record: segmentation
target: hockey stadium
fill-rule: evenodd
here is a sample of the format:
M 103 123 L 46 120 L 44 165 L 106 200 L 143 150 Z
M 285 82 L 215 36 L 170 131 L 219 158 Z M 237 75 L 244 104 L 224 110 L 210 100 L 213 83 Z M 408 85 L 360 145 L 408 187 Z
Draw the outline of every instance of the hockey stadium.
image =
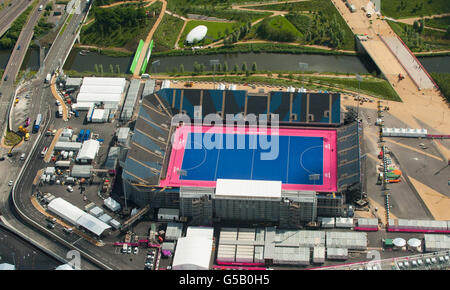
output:
M 218 90 L 162 87 L 159 91 L 143 97 L 124 163 L 122 175 L 125 197 L 139 206 L 150 206 L 155 212 L 161 209 L 177 209 L 181 218 L 195 225 L 210 225 L 214 223 L 249 224 L 262 223 L 285 227 L 296 227 L 316 221 L 318 217 L 347 216 L 347 203 L 351 202 L 360 185 L 359 142 L 358 125 L 356 121 L 346 121 L 345 114 L 341 109 L 340 94 L 327 92 L 288 92 L 250 93 L 244 90 Z

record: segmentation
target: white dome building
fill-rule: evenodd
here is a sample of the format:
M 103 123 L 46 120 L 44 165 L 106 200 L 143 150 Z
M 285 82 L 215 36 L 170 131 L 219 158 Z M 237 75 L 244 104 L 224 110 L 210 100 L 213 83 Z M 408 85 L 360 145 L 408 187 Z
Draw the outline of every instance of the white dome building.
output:
M 200 26 L 197 26 L 190 31 L 186 37 L 186 41 L 188 44 L 192 44 L 196 42 L 200 41 L 204 39 L 207 33 L 207 27 L 203 25 L 198 25 Z

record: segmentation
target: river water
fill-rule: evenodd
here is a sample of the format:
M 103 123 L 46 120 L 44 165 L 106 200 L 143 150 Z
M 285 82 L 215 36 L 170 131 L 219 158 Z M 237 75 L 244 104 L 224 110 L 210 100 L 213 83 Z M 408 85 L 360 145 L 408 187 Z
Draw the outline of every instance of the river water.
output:
M 229 54 L 205 55 L 152 57 L 149 63 L 159 60 L 158 65 L 149 66 L 150 72 L 171 72 L 174 68 L 178 69 L 182 63 L 185 71 L 193 71 L 195 63 L 204 64 L 207 71 L 211 69 L 210 60 L 217 60 L 222 64 L 227 63 L 230 72 L 236 64 L 241 68 L 244 61 L 247 65 L 249 71 L 255 62 L 258 70 L 287 71 L 292 71 L 299 70 L 299 62 L 308 64 L 306 71 L 323 72 L 356 73 L 371 73 L 376 69 L 372 62 L 365 57 L 354 56 L 332 55 L 294 54 L 258 53 L 243 53 L 241 54 Z M 78 50 L 73 50 L 70 54 L 64 67 L 67 70 L 73 70 L 82 72 L 86 71 L 95 72 L 95 64 L 102 65 L 104 72 L 109 72 L 112 64 L 114 72 L 117 72 L 117 64 L 122 72 L 127 72 L 132 62 L 132 57 L 115 57 L 107 56 L 94 52 L 90 52 L 84 56 L 80 55 Z M 430 72 L 450 73 L 450 56 L 437 56 L 435 57 L 419 57 L 419 59 L 426 69 Z M 29 68 L 36 71 L 39 67 L 39 53 L 37 49 L 32 49 L 28 53 L 23 67 Z M 10 54 L 10 50 L 0 50 L 0 70 L 5 68 Z

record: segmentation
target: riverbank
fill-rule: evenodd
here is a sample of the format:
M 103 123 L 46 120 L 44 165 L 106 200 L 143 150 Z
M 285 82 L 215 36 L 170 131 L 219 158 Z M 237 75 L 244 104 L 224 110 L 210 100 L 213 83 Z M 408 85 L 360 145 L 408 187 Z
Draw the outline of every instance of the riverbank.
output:
M 356 52 L 352 53 L 353 52 L 334 50 L 322 49 L 308 46 L 292 45 L 276 43 L 250 43 L 246 44 L 238 44 L 230 46 L 224 46 L 211 48 L 191 50 L 193 49 L 183 50 L 174 50 L 163 52 L 156 52 L 151 55 L 155 57 L 168 56 L 179 56 L 202 55 L 225 54 L 248 53 L 278 53 L 301 54 L 337 55 L 349 55 L 354 56 L 358 54 Z
M 281 74 L 275 75 L 271 74 L 267 75 L 253 75 L 247 76 L 243 75 L 231 76 L 213 76 L 207 75 L 172 77 L 160 74 L 162 75 L 156 75 L 155 78 L 203 81 L 214 82 L 243 83 L 262 83 L 277 86 L 287 86 L 304 87 L 313 90 L 331 90 L 339 92 L 356 94 L 360 93 L 391 101 L 401 102 L 401 100 L 397 93 L 391 87 L 387 81 L 375 78 L 365 78 L 361 83 L 361 90 L 358 89 L 358 80 L 351 78 L 335 78 L 319 77 L 308 75 L 299 75 L 287 74 L 289 75 Z

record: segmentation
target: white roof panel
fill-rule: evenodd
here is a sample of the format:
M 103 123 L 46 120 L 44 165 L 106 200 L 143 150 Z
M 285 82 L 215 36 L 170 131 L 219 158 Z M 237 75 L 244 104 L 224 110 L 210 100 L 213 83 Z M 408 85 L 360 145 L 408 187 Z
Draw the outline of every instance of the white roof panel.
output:
M 218 179 L 216 186 L 216 198 L 224 197 L 231 198 L 229 197 L 238 198 L 253 198 L 276 199 L 281 199 L 281 191 L 282 181 L 271 181 L 249 180 L 225 179 Z
M 101 92 L 97 93 L 86 92 L 84 93 L 79 93 L 77 97 L 77 103 L 97 103 L 97 104 L 102 102 L 105 103 L 119 103 L 122 97 L 122 93 L 112 93 L 108 94 L 102 93 Z
M 96 140 L 91 139 L 84 142 L 77 156 L 77 160 L 93 160 L 98 152 L 100 146 L 100 142 Z
M 211 227 L 190 226 L 189 226 L 187 229 L 186 236 L 187 237 L 202 237 L 213 240 L 213 235 L 214 229 Z
M 88 214 L 85 214 L 78 219 L 77 223 L 81 226 L 93 233 L 99 236 L 107 229 L 111 228 L 111 227 L 100 220 Z
M 54 199 L 48 204 L 48 210 L 56 214 L 62 218 L 66 220 L 75 225 L 77 225 L 77 220 L 84 215 L 88 214 L 87 213 L 75 206 L 63 199 L 59 197 Z
M 110 86 L 125 86 L 126 80 L 125 78 L 121 78 L 103 77 L 85 77 L 84 76 L 82 85 L 84 86 L 95 85 L 99 86 L 103 85 Z
M 210 268 L 210 264 L 212 252 L 213 240 L 202 237 L 191 236 L 187 237 L 179 238 L 177 242 L 177 246 L 172 265 L 173 270 L 207 270 Z
M 200 26 L 197 26 L 190 31 L 186 37 L 186 41 L 189 43 L 193 43 L 201 40 L 206 36 L 208 28 L 207 27 L 203 25 L 198 25 Z

